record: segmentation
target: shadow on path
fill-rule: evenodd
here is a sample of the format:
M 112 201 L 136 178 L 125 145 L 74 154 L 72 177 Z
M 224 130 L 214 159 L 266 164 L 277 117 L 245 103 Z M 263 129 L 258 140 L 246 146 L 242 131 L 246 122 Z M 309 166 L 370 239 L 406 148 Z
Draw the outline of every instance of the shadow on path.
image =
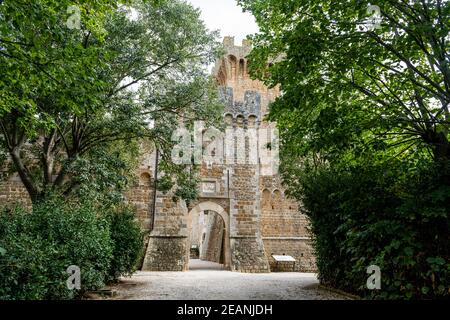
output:
M 204 270 L 224 270 L 224 268 L 222 264 L 217 263 L 208 261 L 204 261 L 199 259 L 190 259 L 189 264 L 189 271 Z

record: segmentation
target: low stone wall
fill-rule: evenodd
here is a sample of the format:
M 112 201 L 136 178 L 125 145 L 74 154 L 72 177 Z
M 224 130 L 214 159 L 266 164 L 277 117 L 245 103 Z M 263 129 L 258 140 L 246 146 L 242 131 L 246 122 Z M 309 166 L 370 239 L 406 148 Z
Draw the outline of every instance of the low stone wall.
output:
M 13 206 L 17 204 L 21 205 L 27 208 L 31 208 L 31 200 L 26 189 L 22 183 L 18 175 L 14 175 L 9 177 L 3 177 L 4 180 L 0 180 L 0 207 L 7 206 Z
M 293 238 L 278 239 L 272 238 L 263 238 L 266 255 L 270 265 L 270 270 L 275 272 L 280 271 L 293 272 L 291 271 L 300 272 L 316 272 L 315 258 L 311 242 L 309 239 Z M 294 270 L 292 263 L 278 263 L 273 259 L 272 254 L 277 255 L 288 255 L 294 257 L 296 261 Z
M 181 236 L 178 237 L 174 236 L 151 236 L 149 238 L 148 248 L 142 269 L 144 271 L 184 271 L 188 270 L 188 257 L 187 251 L 189 250 L 187 237 Z
M 262 241 L 258 241 L 257 237 L 233 237 L 229 240 L 231 241 L 232 265 L 232 271 L 255 273 L 263 273 L 270 272 L 269 263 L 268 265 L 267 259 L 264 253 L 264 246 Z
M 155 225 L 150 235 L 147 250 L 142 269 L 144 271 L 184 271 L 188 270 L 188 265 L 190 253 L 190 249 L 189 240 L 186 223 L 187 215 L 187 208 L 184 201 L 174 201 L 170 195 L 165 195 L 159 193 L 156 203 Z

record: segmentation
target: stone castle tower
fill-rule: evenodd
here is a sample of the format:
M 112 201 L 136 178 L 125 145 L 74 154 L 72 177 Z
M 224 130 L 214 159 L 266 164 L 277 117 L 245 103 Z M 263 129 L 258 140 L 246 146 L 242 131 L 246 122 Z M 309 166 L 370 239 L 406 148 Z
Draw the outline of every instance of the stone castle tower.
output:
M 196 256 L 192 254 L 192 248 L 198 248 L 197 256 L 206 260 L 222 263 L 225 269 L 242 272 L 269 272 L 277 267 L 272 255 L 292 255 L 296 260 L 295 271 L 315 271 L 315 262 L 307 228 L 308 222 L 296 202 L 285 197 L 280 178 L 275 172 L 271 172 L 271 164 L 262 161 L 261 146 L 267 142 L 258 135 L 256 141 L 247 136 L 245 140 L 231 139 L 232 144 L 225 147 L 233 150 L 242 149 L 246 151 L 238 157 L 234 156 L 234 161 L 221 163 L 202 163 L 200 170 L 200 196 L 198 200 L 187 207 L 183 200 L 174 203 L 172 195 L 154 191 L 156 158 L 155 153 L 147 153 L 137 173 L 140 181 L 126 193 L 127 200 L 136 206 L 139 219 L 146 230 L 151 230 L 142 270 L 155 271 L 183 271 L 188 269 L 189 259 Z M 242 46 L 235 46 L 233 37 L 226 37 L 224 41 L 225 55 L 217 62 L 213 72 L 219 86 L 220 93 L 225 105 L 224 122 L 228 131 L 234 133 L 244 130 L 273 129 L 274 125 L 263 120 L 269 105 L 279 94 L 278 88 L 269 89 L 260 82 L 249 78 L 247 71 L 247 56 L 251 49 L 250 43 L 243 41 Z M 29 196 L 16 174 L 8 180 L 0 182 L 0 201 L 5 203 L 20 202 L 29 205 Z M 251 148 L 255 144 L 259 146 L 256 150 Z M 290 265 L 287 270 L 293 270 Z
M 203 247 L 199 253 L 201 258 L 222 263 L 226 269 L 242 272 L 268 272 L 276 266 L 271 254 L 294 256 L 297 261 L 295 269 L 299 271 L 312 271 L 315 267 L 307 229 L 307 218 L 299 212 L 299 206 L 295 201 L 285 198 L 281 184 L 280 177 L 269 170 L 270 163 L 262 163 L 258 148 L 256 156 L 250 149 L 248 139 L 240 143 L 236 140 L 231 142 L 235 145 L 228 146 L 235 150 L 242 146 L 246 154 L 238 161 L 223 163 L 202 163 L 200 171 L 201 182 L 199 199 L 188 207 L 182 202 L 173 202 L 172 197 L 157 192 L 153 230 L 150 235 L 143 270 L 174 271 L 187 270 L 192 247 Z M 251 44 L 244 40 L 241 46 L 236 46 L 232 37 L 224 38 L 225 55 L 216 64 L 213 73 L 218 83 L 221 96 L 225 104 L 224 121 L 228 130 L 232 132 L 251 129 L 269 129 L 275 126 L 264 121 L 264 117 L 268 110 L 268 105 L 280 94 L 277 88 L 269 89 L 260 82 L 250 79 L 247 72 L 247 56 L 251 49 Z M 141 205 L 144 209 L 144 216 L 148 208 L 144 201 Z M 263 144 L 259 135 L 257 145 Z M 254 156 L 258 161 L 249 161 Z M 152 176 L 149 171 L 148 180 Z

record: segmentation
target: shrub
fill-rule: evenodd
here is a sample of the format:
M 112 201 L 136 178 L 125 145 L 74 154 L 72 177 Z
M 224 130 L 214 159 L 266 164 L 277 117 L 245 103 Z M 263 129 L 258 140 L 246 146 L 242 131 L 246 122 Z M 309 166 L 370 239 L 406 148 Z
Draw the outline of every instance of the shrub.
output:
M 5 252 L 0 258 L 0 300 L 7 300 L 12 299 L 16 300 L 37 299 L 43 299 L 47 297 L 47 292 L 49 287 L 57 286 L 59 280 L 62 282 L 63 278 L 53 277 L 55 282 L 51 283 L 48 277 L 49 270 L 46 268 L 54 262 L 54 249 L 51 243 L 41 239 L 32 237 L 26 234 L 19 234 L 15 237 L 15 241 L 11 241 L 6 247 Z
M 72 299 L 78 297 L 86 291 L 99 289 L 108 282 L 123 276 L 131 275 L 135 270 L 143 252 L 143 234 L 131 208 L 123 205 L 98 207 L 87 201 L 81 202 L 50 196 L 46 200 L 34 206 L 32 214 L 19 207 L 0 211 L 0 300 L 5 299 L 25 300 L 32 299 Z M 81 290 L 69 290 L 66 285 L 69 274 L 65 271 L 71 264 L 81 268 Z
M 110 236 L 109 225 L 107 220 L 97 215 L 92 205 L 87 204 L 67 203 L 56 197 L 51 197 L 45 201 L 35 206 L 31 214 L 22 209 L 4 210 L 0 213 L 0 246 L 6 251 L 0 257 L 0 299 L 72 299 L 87 290 L 94 290 L 104 285 L 107 278 L 112 256 L 112 242 Z M 66 282 L 69 276 L 66 272 L 67 268 L 72 265 L 80 266 L 81 272 L 81 291 L 68 290 Z
M 416 299 L 449 298 L 450 276 L 450 199 L 450 171 L 448 167 L 436 166 L 430 163 L 419 165 L 419 169 L 410 170 L 406 164 L 392 164 L 388 165 L 366 165 L 338 170 L 327 169 L 306 173 L 302 178 L 302 199 L 307 213 L 311 221 L 320 280 L 324 284 L 373 299 Z M 371 265 L 378 265 L 381 269 L 381 290 L 367 290 L 366 285 L 367 276 L 366 268 Z
M 144 243 L 143 238 L 143 233 L 141 230 L 139 222 L 135 218 L 135 214 L 133 210 L 128 207 L 123 206 L 117 209 L 107 212 L 107 218 L 110 224 L 111 237 L 113 244 L 112 260 L 108 275 L 109 275 L 109 280 L 113 281 L 117 280 L 120 276 L 128 276 L 135 272 L 143 254 Z

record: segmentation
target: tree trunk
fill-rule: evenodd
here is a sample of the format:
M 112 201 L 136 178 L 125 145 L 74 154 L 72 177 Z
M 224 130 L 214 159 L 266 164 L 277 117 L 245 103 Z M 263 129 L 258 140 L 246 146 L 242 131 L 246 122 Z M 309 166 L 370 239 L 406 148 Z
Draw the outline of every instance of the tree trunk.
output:
M 429 132 L 426 142 L 430 144 L 432 146 L 434 158 L 435 158 L 435 161 L 442 162 L 446 162 L 450 160 L 450 143 L 448 139 L 445 134 L 441 132 L 437 133 L 433 131 L 434 132 Z
M 20 178 L 28 193 L 33 204 L 37 203 L 42 197 L 41 193 L 34 183 L 30 174 L 28 170 L 23 163 L 18 148 L 14 148 L 10 153 L 12 159 Z

